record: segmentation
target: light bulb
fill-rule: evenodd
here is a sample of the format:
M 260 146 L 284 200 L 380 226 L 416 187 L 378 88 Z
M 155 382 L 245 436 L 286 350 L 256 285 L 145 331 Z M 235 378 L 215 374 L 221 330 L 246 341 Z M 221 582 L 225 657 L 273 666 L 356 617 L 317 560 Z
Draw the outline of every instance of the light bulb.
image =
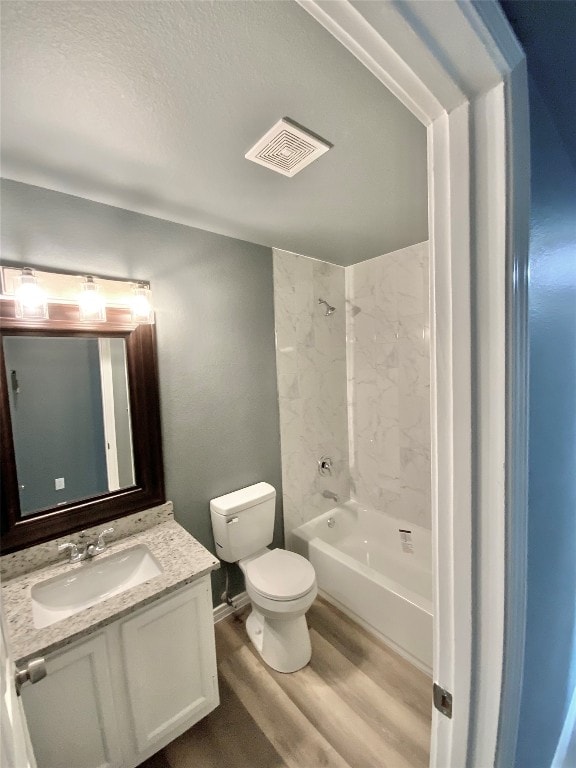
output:
M 154 314 L 151 303 L 151 292 L 149 286 L 144 283 L 137 283 L 132 287 L 131 310 L 132 318 L 133 322 L 140 324 L 150 324 L 154 323 Z
M 82 284 L 79 299 L 80 320 L 91 322 L 106 322 L 106 309 L 104 299 L 99 292 L 99 286 L 94 282 L 94 278 L 88 274 Z
M 44 290 L 40 287 L 32 269 L 28 268 L 23 268 L 17 279 L 17 283 L 14 294 L 15 296 L 15 316 L 19 319 L 48 319 L 48 309 L 47 296 Z

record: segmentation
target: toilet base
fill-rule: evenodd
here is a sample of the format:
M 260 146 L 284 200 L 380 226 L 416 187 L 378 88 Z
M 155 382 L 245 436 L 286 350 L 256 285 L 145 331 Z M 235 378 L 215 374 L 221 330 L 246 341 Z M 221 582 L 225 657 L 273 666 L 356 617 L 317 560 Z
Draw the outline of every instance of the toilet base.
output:
M 287 673 L 295 672 L 307 665 L 311 657 L 311 643 L 305 615 L 301 615 L 294 617 L 271 618 L 262 614 L 256 607 L 252 606 L 252 610 L 246 622 L 246 628 L 248 636 L 265 663 L 273 669 L 280 672 Z

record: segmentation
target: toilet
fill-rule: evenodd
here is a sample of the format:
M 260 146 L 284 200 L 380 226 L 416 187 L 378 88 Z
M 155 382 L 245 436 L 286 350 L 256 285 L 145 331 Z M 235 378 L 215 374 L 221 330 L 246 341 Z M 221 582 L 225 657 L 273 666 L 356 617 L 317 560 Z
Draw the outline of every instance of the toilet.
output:
M 305 615 L 317 595 L 317 584 L 314 568 L 303 556 L 281 549 L 267 549 L 273 538 L 276 491 L 269 483 L 261 482 L 214 499 L 210 503 L 211 519 L 217 554 L 222 561 L 238 563 L 245 577 L 246 590 L 253 606 L 246 623 L 247 635 L 267 665 L 280 672 L 289 673 L 305 667 L 311 657 L 311 643 Z

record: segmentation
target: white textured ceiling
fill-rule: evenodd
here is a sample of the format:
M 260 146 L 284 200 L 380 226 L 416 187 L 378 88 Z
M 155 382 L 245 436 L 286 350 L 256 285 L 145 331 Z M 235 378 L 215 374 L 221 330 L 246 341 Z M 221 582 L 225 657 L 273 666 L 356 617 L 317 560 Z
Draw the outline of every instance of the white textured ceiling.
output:
M 292 0 L 195 2 L 92 2 L 2 1 L 2 174 L 6 177 L 271 246 L 307 254 L 341 264 L 349 264 L 427 239 L 426 130 L 371 74 Z M 287 116 L 334 144 L 334 148 L 291 180 L 246 160 L 243 155 L 280 117 Z

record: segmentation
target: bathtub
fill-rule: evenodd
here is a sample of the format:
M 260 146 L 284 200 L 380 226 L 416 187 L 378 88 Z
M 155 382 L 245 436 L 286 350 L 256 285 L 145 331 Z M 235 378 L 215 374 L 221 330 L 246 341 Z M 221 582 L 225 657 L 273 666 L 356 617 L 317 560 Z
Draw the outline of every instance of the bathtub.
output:
M 431 554 L 431 531 L 369 509 L 351 500 L 317 517 L 293 530 L 291 548 L 311 561 L 316 571 L 319 589 L 322 595 L 421 669 L 431 674 L 433 618 Z

